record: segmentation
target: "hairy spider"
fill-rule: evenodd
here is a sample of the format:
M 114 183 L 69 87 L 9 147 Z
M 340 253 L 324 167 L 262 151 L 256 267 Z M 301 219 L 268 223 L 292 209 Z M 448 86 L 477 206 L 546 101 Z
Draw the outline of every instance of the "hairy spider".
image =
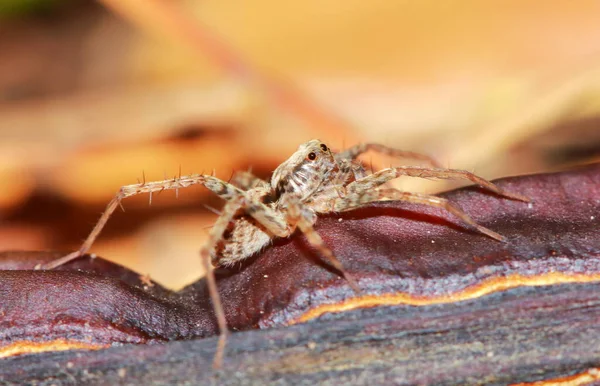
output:
M 269 244 L 276 237 L 287 237 L 299 229 L 313 246 L 337 269 L 356 293 L 361 293 L 357 281 L 351 276 L 313 228 L 318 214 L 346 211 L 374 201 L 387 200 L 399 200 L 442 208 L 489 237 L 502 241 L 504 237 L 478 224 L 466 214 L 445 199 L 430 195 L 406 192 L 381 186 L 392 179 L 402 176 L 429 178 L 467 179 L 502 196 L 528 202 L 527 197 L 507 192 L 490 182 L 467 171 L 442 168 L 430 157 L 377 144 L 360 144 L 341 152 L 335 153 L 319 140 L 312 140 L 301 145 L 291 157 L 276 168 L 269 183 L 247 172 L 237 172 L 229 183 L 210 175 L 197 175 L 181 176 L 167 180 L 123 186 L 109 204 L 96 225 L 79 250 L 37 268 L 52 269 L 87 253 L 111 215 L 124 198 L 143 193 L 152 193 L 170 189 L 178 189 L 197 184 L 203 185 L 227 201 L 200 253 L 202 262 L 207 274 L 207 281 L 219 327 L 220 335 L 214 362 L 215 368 L 220 366 L 228 332 L 227 325 L 211 264 L 216 267 L 232 265 L 256 253 Z M 412 166 L 392 167 L 369 174 L 357 160 L 358 155 L 370 150 L 398 157 L 412 158 L 430 163 L 433 167 L 418 167 Z

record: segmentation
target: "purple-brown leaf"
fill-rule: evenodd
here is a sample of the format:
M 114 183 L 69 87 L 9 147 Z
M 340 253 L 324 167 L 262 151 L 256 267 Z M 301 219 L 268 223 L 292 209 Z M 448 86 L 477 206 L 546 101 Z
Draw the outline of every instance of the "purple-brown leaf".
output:
M 496 182 L 505 189 L 528 196 L 534 201 L 530 204 L 509 200 L 472 187 L 442 194 L 481 224 L 507 237 L 508 242 L 498 242 L 474 231 L 457 219 L 440 210 L 395 202 L 381 203 L 349 212 L 320 218 L 315 228 L 361 286 L 362 294 L 356 295 L 336 271 L 330 268 L 299 234 L 278 241 L 238 269 L 218 273 L 218 282 L 230 329 L 241 330 L 288 325 L 313 319 L 325 314 L 388 305 L 405 309 L 409 305 L 422 306 L 410 311 L 418 314 L 437 304 L 485 301 L 485 295 L 520 287 L 560 285 L 565 288 L 582 283 L 600 281 L 600 164 L 561 173 L 508 178 Z M 89 344 L 89 349 L 124 343 L 149 343 L 205 337 L 216 334 L 216 324 L 204 281 L 200 281 L 175 294 L 156 286 L 146 287 L 138 275 L 100 259 L 80 259 L 56 271 L 31 271 L 36 264 L 56 258 L 59 254 L 10 252 L 0 256 L 0 311 L 0 352 L 9 355 L 54 349 L 50 344 L 63 343 L 62 349 L 81 348 L 77 343 Z M 532 311 L 537 303 L 535 294 L 510 300 Z M 448 325 L 463 323 L 449 315 Z M 522 317 L 515 313 L 515 324 Z

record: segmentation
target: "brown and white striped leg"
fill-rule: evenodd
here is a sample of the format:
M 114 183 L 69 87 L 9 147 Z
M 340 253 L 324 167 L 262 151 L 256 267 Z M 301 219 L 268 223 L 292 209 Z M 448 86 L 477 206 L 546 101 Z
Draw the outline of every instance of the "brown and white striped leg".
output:
M 244 192 L 230 184 L 210 175 L 189 175 L 166 180 L 151 182 L 143 182 L 138 184 L 128 185 L 121 187 L 115 196 L 109 203 L 93 229 L 79 249 L 79 250 L 45 264 L 36 266 L 35 269 L 52 269 L 65 264 L 87 253 L 97 238 L 112 214 L 125 198 L 140 194 L 147 193 L 152 197 L 152 194 L 161 192 L 165 190 L 176 190 L 193 185 L 199 184 L 203 185 L 221 197 L 227 200 Z
M 468 215 L 448 201 L 447 199 L 431 195 L 399 191 L 395 189 L 390 188 L 388 189 L 382 189 L 362 191 L 356 192 L 343 198 L 335 198 L 333 207 L 335 211 L 346 211 L 368 203 L 384 200 L 397 200 L 441 208 L 457 217 L 467 224 L 471 226 L 481 233 L 500 241 L 506 241 L 505 237 L 487 228 L 480 225 Z
M 243 190 L 249 190 L 258 187 L 270 188 L 270 183 L 259 178 L 253 174 L 249 171 L 236 171 L 229 182 L 233 185 Z
M 339 260 L 333 253 L 330 248 L 326 245 L 321 237 L 315 230 L 313 226 L 313 219 L 301 210 L 300 204 L 296 203 L 289 203 L 288 208 L 287 217 L 288 223 L 296 225 L 306 237 L 310 244 L 316 248 L 322 256 L 326 258 L 332 266 L 340 272 L 356 294 L 360 294 L 361 290 L 353 276 L 345 269 Z
M 384 145 L 373 143 L 361 143 L 334 155 L 337 161 L 345 160 L 354 160 L 362 154 L 372 150 L 373 151 L 386 155 L 399 158 L 412 159 L 426 162 L 435 167 L 440 168 L 442 167 L 440 163 L 432 157 L 419 153 L 392 148 Z
M 531 202 L 528 197 L 502 189 L 491 182 L 468 171 L 452 169 L 430 168 L 402 166 L 404 167 L 397 167 L 384 169 L 352 183 L 347 186 L 347 192 L 358 192 L 371 190 L 393 179 L 404 176 L 439 179 L 462 179 L 469 180 L 482 187 L 499 195 L 512 199 L 525 202 Z
M 210 232 L 208 240 L 201 249 L 200 254 L 202 265 L 205 270 L 210 297 L 212 302 L 219 329 L 219 337 L 216 351 L 213 362 L 213 368 L 220 368 L 222 364 L 227 337 L 229 332 L 227 326 L 225 315 L 218 289 L 211 261 L 211 253 L 222 238 L 225 231 L 234 217 L 243 206 L 246 198 L 242 195 L 228 201 L 222 210 L 222 214 L 217 219 L 213 227 Z

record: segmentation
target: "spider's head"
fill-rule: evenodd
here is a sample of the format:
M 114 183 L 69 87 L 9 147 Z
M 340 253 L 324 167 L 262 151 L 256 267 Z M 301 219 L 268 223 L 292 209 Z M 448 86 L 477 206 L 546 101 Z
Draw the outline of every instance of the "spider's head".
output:
M 271 185 L 276 197 L 280 198 L 282 194 L 288 194 L 297 196 L 300 200 L 304 200 L 316 192 L 329 177 L 336 164 L 334 157 L 330 150 L 323 142 L 315 139 L 300 145 L 297 151 L 287 160 L 277 167 L 273 174 L 271 181 Z

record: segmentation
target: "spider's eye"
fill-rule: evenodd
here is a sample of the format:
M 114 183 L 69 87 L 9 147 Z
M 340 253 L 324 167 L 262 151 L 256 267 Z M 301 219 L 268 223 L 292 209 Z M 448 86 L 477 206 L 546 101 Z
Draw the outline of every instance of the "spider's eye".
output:
M 307 158 L 310 160 L 315 160 L 317 156 L 316 155 L 314 152 L 312 152 L 308 154 Z
M 328 149 L 328 148 L 325 144 L 321 144 L 320 146 L 323 151 L 327 151 Z

